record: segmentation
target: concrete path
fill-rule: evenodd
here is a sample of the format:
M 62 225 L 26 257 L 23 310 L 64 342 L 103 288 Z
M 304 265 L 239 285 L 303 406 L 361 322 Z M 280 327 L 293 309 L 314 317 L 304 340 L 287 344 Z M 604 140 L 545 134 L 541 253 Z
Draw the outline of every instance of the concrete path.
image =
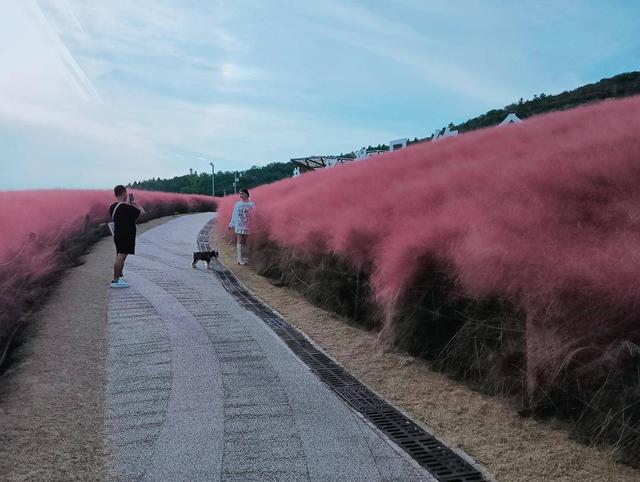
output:
M 213 214 L 198 214 L 176 218 L 139 236 L 135 256 L 128 258 L 125 275 L 132 288 L 113 291 L 108 311 L 108 342 L 106 398 L 107 442 L 110 452 L 110 478 L 114 480 L 200 480 L 251 481 L 255 480 L 390 481 L 434 480 L 431 476 L 354 412 L 314 375 L 260 319 L 237 304 L 203 263 L 194 271 L 190 264 L 198 233 Z

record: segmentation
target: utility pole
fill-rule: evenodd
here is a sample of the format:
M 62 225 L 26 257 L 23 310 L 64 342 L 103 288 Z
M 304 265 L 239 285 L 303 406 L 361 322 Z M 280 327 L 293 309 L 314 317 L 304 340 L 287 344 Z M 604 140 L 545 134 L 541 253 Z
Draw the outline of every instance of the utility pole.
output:
M 212 170 L 212 197 L 215 197 L 215 179 L 214 181 L 215 175 L 214 168 L 214 164 L 215 163 L 211 162 L 210 163 Z

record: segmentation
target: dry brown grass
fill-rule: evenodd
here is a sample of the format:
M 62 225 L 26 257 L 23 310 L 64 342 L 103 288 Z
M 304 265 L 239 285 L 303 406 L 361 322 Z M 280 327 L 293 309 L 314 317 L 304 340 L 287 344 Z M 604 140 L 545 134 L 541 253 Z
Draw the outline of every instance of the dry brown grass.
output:
M 10 365 L 0 379 L 0 480 L 13 481 L 77 480 L 82 481 L 106 480 L 106 449 L 104 445 L 104 401 L 107 307 L 110 295 L 114 250 L 112 238 L 105 238 L 94 245 L 84 259 L 85 263 L 61 274 L 49 299 L 38 311 L 32 314 L 20 339 L 21 344 L 9 353 Z M 139 226 L 139 234 L 170 219 L 166 217 Z
M 558 422 L 541 423 L 533 419 L 520 417 L 506 400 L 477 393 L 437 372 L 431 370 L 427 362 L 389 349 L 378 341 L 377 334 L 354 326 L 334 315 L 312 305 L 291 289 L 276 287 L 248 267 L 235 264 L 235 246 L 230 246 L 213 233 L 212 245 L 220 251 L 220 260 L 235 273 L 237 277 L 261 299 L 285 316 L 289 322 L 301 330 L 365 384 L 432 429 L 436 436 L 452 446 L 460 447 L 478 460 L 500 481 L 640 481 L 640 472 L 617 462 L 606 452 L 582 445 L 568 438 L 568 431 L 564 425 Z

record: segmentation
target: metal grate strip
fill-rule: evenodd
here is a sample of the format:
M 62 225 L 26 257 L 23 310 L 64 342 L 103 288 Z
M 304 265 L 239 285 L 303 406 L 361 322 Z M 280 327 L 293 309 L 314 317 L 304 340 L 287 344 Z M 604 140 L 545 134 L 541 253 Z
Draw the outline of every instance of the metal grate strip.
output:
M 216 259 L 211 268 L 218 277 L 226 290 L 244 307 L 262 319 L 316 375 L 354 409 L 360 413 L 436 478 L 443 482 L 482 482 L 487 480 L 483 474 L 460 456 L 440 442 L 425 430 L 374 393 L 312 344 L 305 336 L 278 314 L 252 295 L 237 279 L 237 278 Z M 209 234 L 216 220 L 212 218 L 198 234 L 198 246 L 201 251 L 209 250 Z

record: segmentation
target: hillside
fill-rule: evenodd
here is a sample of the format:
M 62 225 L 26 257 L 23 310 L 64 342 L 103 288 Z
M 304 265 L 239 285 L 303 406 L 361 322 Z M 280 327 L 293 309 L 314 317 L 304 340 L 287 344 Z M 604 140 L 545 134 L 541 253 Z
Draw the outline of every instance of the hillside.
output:
M 453 127 L 461 132 L 465 132 L 499 124 L 509 113 L 514 113 L 522 119 L 549 112 L 566 110 L 577 106 L 608 99 L 625 97 L 640 94 L 640 72 L 630 72 L 617 75 L 611 78 L 603 79 L 598 82 L 586 85 L 570 91 L 565 91 L 556 95 L 546 95 L 542 93 L 530 100 L 520 100 L 501 109 L 495 109 Z

